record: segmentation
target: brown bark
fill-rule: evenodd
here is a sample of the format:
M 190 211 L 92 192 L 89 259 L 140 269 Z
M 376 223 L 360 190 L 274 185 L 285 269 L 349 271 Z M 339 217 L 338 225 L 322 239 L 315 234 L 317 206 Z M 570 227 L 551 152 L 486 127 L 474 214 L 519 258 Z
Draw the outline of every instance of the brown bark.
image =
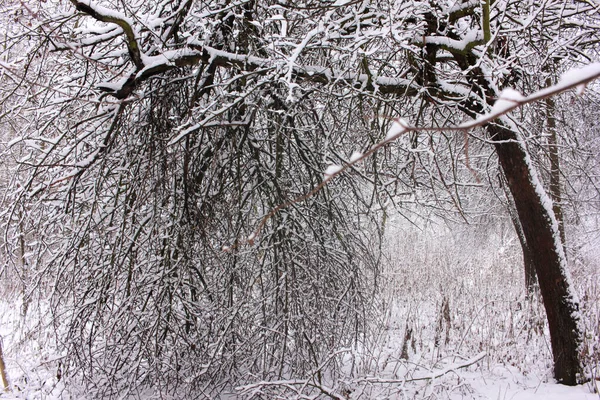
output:
M 494 146 L 514 200 L 521 225 L 537 274 L 539 285 L 548 319 L 554 362 L 554 375 L 559 382 L 568 385 L 577 385 L 578 374 L 581 370 L 578 351 L 581 340 L 578 312 L 578 304 L 566 275 L 566 262 L 553 212 L 545 203 L 544 195 L 531 167 L 526 150 L 514 131 L 500 125 L 489 124 L 485 127 L 494 141 Z
M 6 371 L 6 367 L 4 362 L 4 358 L 2 348 L 2 340 L 0 337 L 0 379 L 1 377 L 3 387 L 5 391 L 9 391 L 10 390 L 7 376 Z
M 524 271 L 526 294 L 529 296 L 534 293 L 537 280 L 536 273 L 531 251 L 527 243 L 515 204 L 507 186 L 506 178 L 502 175 L 500 181 L 508 202 L 508 210 L 510 218 L 520 243 L 523 257 Z
M 553 202 L 553 211 L 557 220 L 561 238 L 564 247 L 566 242 L 566 238 L 564 226 L 564 219 L 562 209 L 562 199 L 560 181 L 560 164 L 558 150 L 558 144 L 555 113 L 556 109 L 555 100 L 551 97 L 545 98 L 546 108 L 546 115 L 548 135 L 548 148 L 550 163 L 550 175 L 549 194 Z M 551 86 L 552 82 L 549 77 L 546 81 L 547 86 Z

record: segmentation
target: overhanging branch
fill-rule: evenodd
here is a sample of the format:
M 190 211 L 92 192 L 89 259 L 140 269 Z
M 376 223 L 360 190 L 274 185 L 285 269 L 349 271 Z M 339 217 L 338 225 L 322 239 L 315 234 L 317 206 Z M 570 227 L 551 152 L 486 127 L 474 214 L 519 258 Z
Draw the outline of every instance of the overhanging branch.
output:
M 133 28 L 133 22 L 123 14 L 119 13 L 115 11 L 92 3 L 90 0 L 84 1 L 71 0 L 71 3 L 75 6 L 77 10 L 87 14 L 98 21 L 109 23 L 114 23 L 122 28 L 126 36 L 126 40 L 129 54 L 133 62 L 137 69 L 142 69 L 144 65 L 136 34 Z
M 322 182 L 309 192 L 279 205 L 274 208 L 262 218 L 254 232 L 245 240 L 238 242 L 237 246 L 245 244 L 253 245 L 255 240 L 261 232 L 268 220 L 282 210 L 312 197 L 322 189 L 332 180 L 372 155 L 380 149 L 395 141 L 400 137 L 410 132 L 427 131 L 467 131 L 475 127 L 483 126 L 507 114 L 518 107 L 544 99 L 574 88 L 582 91 L 588 83 L 600 77 L 600 63 L 594 63 L 582 68 L 568 71 L 557 84 L 543 89 L 525 97 L 511 90 L 507 92 L 506 98 L 501 97 L 497 100 L 497 104 L 490 112 L 470 121 L 455 126 L 439 127 L 420 127 L 412 126 L 402 119 L 395 119 L 393 124 L 384 140 L 370 147 L 366 152 L 353 155 L 348 163 L 338 166 L 331 166 L 325 173 L 325 177 Z M 231 247 L 225 246 L 224 250 L 229 251 Z
M 129 77 L 116 84 L 100 84 L 99 88 L 117 98 L 122 99 L 126 98 L 143 82 L 153 77 L 178 68 L 212 63 L 217 66 L 229 68 L 234 67 L 247 71 L 256 71 L 260 69 L 260 74 L 277 73 L 278 66 L 286 64 L 283 59 L 279 64 L 270 59 L 241 54 L 236 54 L 197 44 L 187 48 L 169 51 L 157 56 L 149 57 L 144 57 L 145 65 L 142 69 L 132 72 Z M 369 81 L 373 87 L 373 91 L 383 94 L 414 95 L 419 90 L 410 80 L 402 78 L 382 77 L 371 78 L 366 74 L 336 71 L 330 68 L 319 66 L 307 66 L 297 65 L 293 67 L 292 76 L 300 81 L 327 84 L 339 82 L 361 89 Z

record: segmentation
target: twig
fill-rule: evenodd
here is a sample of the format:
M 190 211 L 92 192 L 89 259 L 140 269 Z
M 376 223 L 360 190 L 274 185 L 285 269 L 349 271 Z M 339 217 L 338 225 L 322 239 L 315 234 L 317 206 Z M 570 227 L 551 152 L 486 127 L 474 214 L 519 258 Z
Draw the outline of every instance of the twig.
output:
M 462 363 L 458 364 L 454 364 L 447 367 L 441 370 L 419 377 L 407 379 L 386 379 L 374 377 L 366 378 L 359 379 L 358 382 L 363 382 L 384 384 L 397 383 L 402 383 L 419 381 L 426 380 L 433 380 L 443 376 L 458 369 L 461 369 L 472 365 L 478 362 L 484 358 L 488 353 L 483 352 Z
M 238 241 L 233 248 L 246 244 L 252 245 L 261 232 L 268 220 L 280 211 L 290 206 L 303 201 L 313 196 L 326 186 L 332 179 L 353 167 L 358 163 L 369 157 L 383 147 L 409 132 L 430 131 L 434 132 L 447 131 L 461 131 L 465 132 L 473 128 L 482 126 L 493 121 L 517 108 L 561 93 L 576 87 L 580 94 L 588 83 L 600 77 L 600 63 L 593 63 L 583 68 L 571 70 L 567 72 L 559 83 L 536 92 L 526 97 L 521 96 L 513 90 L 509 99 L 501 96 L 497 99 L 510 103 L 477 118 L 455 126 L 437 127 L 421 127 L 411 126 L 401 119 L 393 118 L 394 122 L 387 137 L 382 141 L 374 145 L 368 150 L 331 173 L 326 174 L 324 180 L 311 191 L 279 205 L 272 209 L 268 214 L 263 217 L 254 232 L 245 240 Z M 224 246 L 223 250 L 228 252 L 232 248 L 228 246 Z M 576 74 L 577 78 L 573 79 Z
M 336 393 L 334 389 L 324 386 L 320 384 L 316 384 L 307 379 L 302 380 L 289 380 L 267 381 L 263 381 L 243 386 L 237 387 L 236 390 L 240 391 L 242 394 L 251 392 L 256 393 L 265 387 L 284 387 L 295 391 L 295 387 L 312 387 L 317 389 L 329 397 L 336 400 L 344 400 L 344 398 Z

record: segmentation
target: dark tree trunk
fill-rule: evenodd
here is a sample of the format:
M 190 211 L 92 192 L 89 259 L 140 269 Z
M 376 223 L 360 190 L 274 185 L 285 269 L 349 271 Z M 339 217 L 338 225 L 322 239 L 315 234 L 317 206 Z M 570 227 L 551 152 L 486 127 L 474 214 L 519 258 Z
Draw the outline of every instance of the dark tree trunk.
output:
M 533 263 L 532 253 L 528 245 L 515 204 L 507 186 L 506 178 L 501 174 L 500 182 L 505 194 L 509 206 L 507 206 L 510 218 L 520 243 L 522 251 L 524 268 L 524 272 L 526 293 L 528 297 L 534 293 L 537 279 L 534 262 Z
M 545 98 L 546 108 L 547 129 L 549 134 L 548 139 L 548 148 L 550 163 L 550 175 L 549 194 L 553 202 L 553 210 L 557 220 L 561 239 L 564 250 L 566 241 L 564 225 L 564 219 L 562 209 L 562 198 L 560 182 L 560 165 L 555 113 L 556 113 L 556 107 L 554 99 L 551 97 Z M 551 86 L 552 82 L 550 78 L 546 80 L 547 86 Z
M 548 197 L 543 190 L 531 166 L 528 154 L 514 131 L 495 124 L 489 124 L 485 127 L 494 141 L 494 145 L 516 207 L 519 219 L 536 272 L 548 319 L 554 362 L 554 375 L 559 382 L 568 385 L 576 385 L 580 366 L 578 350 L 581 340 L 581 334 L 579 326 L 578 302 L 569 281 L 566 263 L 557 223 Z

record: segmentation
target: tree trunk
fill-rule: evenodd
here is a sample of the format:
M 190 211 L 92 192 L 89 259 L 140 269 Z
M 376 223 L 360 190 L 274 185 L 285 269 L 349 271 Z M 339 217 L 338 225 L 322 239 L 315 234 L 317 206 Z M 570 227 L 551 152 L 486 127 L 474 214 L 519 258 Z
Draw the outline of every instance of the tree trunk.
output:
M 4 362 L 4 358 L 2 348 L 2 339 L 0 336 L 0 379 L 1 377 L 3 387 L 5 391 L 10 391 L 8 379 L 6 371 L 6 367 Z
M 556 110 L 555 100 L 551 97 L 545 98 L 546 108 L 547 129 L 549 134 L 548 139 L 548 148 L 550 163 L 550 175 L 549 194 L 553 202 L 553 210 L 557 221 L 563 248 L 565 250 L 566 238 L 564 224 L 564 219 L 562 209 L 562 199 L 560 181 L 560 166 L 555 114 Z M 552 81 L 549 77 L 546 81 L 548 87 L 552 85 Z
M 505 127 L 489 123 L 486 128 L 494 142 L 494 146 L 514 200 L 519 218 L 536 272 L 548 319 L 554 362 L 554 376 L 561 384 L 576 385 L 578 374 L 581 370 L 578 351 L 581 340 L 581 332 L 579 324 L 578 300 L 571 286 L 557 222 L 553 211 L 551 202 L 539 182 L 523 143 L 519 139 L 515 132 Z
M 508 202 L 507 207 L 510 218 L 520 243 L 522 251 L 523 259 L 526 293 L 528 298 L 535 292 L 535 286 L 537 282 L 537 278 L 531 250 L 529 248 L 519 217 L 516 206 L 507 186 L 506 178 L 502 173 L 500 177 L 500 182 Z

